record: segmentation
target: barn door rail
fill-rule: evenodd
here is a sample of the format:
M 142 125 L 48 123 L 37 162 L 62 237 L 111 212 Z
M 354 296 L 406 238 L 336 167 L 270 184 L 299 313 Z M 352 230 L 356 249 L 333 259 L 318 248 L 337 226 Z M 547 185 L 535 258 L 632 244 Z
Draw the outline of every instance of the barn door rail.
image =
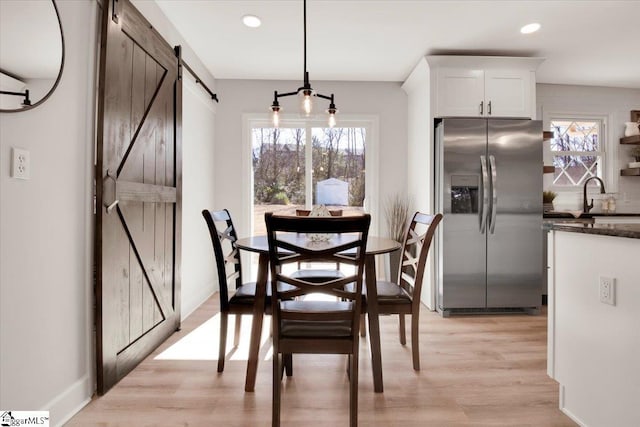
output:
M 195 72 L 184 60 L 182 57 L 182 49 L 180 45 L 174 46 L 174 50 L 179 61 L 179 65 L 184 66 L 195 79 L 196 84 L 200 84 L 216 103 L 219 103 L 219 98 L 218 100 L 217 94 L 213 93 L 208 87 Z

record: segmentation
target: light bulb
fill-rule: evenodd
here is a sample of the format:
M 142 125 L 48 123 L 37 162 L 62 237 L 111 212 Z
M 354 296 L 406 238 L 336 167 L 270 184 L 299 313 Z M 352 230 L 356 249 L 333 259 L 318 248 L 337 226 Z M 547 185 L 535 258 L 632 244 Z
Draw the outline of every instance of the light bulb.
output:
M 276 94 L 276 98 L 270 108 L 272 112 L 272 122 L 274 127 L 277 128 L 279 127 L 280 119 L 280 115 L 279 115 L 281 108 L 278 103 L 277 100 L 277 96 Z
M 310 90 L 303 90 L 299 93 L 301 93 L 301 109 L 306 117 L 310 116 L 312 112 L 313 108 L 312 96 L 313 92 Z
M 330 112 L 328 118 L 328 126 L 331 128 L 335 127 L 336 123 L 336 119 L 335 114 L 334 112 Z
M 328 124 L 330 128 L 333 128 L 336 124 L 336 114 L 338 111 L 334 103 L 334 97 L 332 93 L 330 100 L 331 98 L 331 102 L 328 109 L 326 111 L 328 114 Z

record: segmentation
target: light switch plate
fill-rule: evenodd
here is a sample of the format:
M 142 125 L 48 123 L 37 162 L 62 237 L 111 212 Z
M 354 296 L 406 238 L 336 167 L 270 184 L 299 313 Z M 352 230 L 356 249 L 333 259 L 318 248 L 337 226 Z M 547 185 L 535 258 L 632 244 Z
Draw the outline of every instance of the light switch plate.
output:
M 30 178 L 30 155 L 29 151 L 14 147 L 12 149 L 12 154 L 11 177 L 15 178 L 27 180 Z

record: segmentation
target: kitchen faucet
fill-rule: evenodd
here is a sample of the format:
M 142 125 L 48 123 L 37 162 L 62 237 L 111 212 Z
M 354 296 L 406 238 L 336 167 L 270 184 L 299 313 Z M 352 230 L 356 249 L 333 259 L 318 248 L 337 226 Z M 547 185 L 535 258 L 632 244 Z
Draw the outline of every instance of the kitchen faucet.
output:
M 602 194 L 606 193 L 604 183 L 600 178 L 596 176 L 593 176 L 585 180 L 583 187 L 583 213 L 588 213 L 593 207 L 593 199 L 591 199 L 591 203 L 587 205 L 587 186 L 588 182 L 594 179 L 600 182 L 600 193 Z

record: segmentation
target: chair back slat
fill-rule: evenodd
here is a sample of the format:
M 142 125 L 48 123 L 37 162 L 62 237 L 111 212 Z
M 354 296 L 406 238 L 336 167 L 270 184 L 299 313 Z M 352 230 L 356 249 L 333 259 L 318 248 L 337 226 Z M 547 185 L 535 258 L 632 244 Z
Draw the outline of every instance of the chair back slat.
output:
M 423 278 L 427 259 L 431 243 L 437 227 L 443 217 L 442 214 L 430 215 L 416 211 L 406 231 L 402 249 L 402 255 L 398 277 L 398 285 L 407 291 L 412 297 L 414 305 L 419 304 Z
M 230 215 L 227 209 L 217 211 L 203 210 L 202 214 L 206 222 L 212 242 L 218 279 L 221 310 L 227 310 L 229 307 L 229 293 L 228 289 L 230 285 L 235 289 L 239 288 L 242 284 L 242 273 L 240 253 L 235 243 L 238 239 L 237 234 Z

